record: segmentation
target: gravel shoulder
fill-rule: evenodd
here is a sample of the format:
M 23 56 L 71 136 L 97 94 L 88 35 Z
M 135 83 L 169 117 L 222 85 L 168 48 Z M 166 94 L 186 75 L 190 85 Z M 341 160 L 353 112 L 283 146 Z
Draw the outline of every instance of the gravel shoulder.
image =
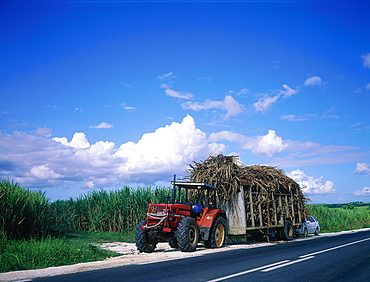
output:
M 64 266 L 55 267 L 51 267 L 43 269 L 19 271 L 0 273 L 0 281 L 31 281 L 30 279 L 42 277 L 46 277 L 79 272 L 122 266 L 126 265 L 152 263 L 159 261 L 171 260 L 204 255 L 209 253 L 222 252 L 237 249 L 245 249 L 270 246 L 274 244 L 287 243 L 293 242 L 297 240 L 313 240 L 320 237 L 335 236 L 347 233 L 365 231 L 370 230 L 370 228 L 365 228 L 363 229 L 321 234 L 317 237 L 312 235 L 306 238 L 299 238 L 289 242 L 281 241 L 258 243 L 252 243 L 230 244 L 218 249 L 207 249 L 202 245 L 200 244 L 195 252 L 188 253 L 182 252 L 178 249 L 173 249 L 169 247 L 168 243 L 159 243 L 155 252 L 147 254 L 138 252 L 134 243 L 117 242 L 101 244 L 103 248 L 108 249 L 121 254 L 121 256 L 109 258 L 103 261 L 90 262 Z

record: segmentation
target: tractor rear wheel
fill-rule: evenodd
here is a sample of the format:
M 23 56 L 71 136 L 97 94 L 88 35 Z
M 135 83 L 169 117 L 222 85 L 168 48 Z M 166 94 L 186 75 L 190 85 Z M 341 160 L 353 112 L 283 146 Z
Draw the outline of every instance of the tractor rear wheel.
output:
M 140 252 L 151 253 L 155 250 L 157 243 L 157 239 L 152 237 L 149 233 L 147 229 L 142 229 L 142 225 L 143 226 L 146 224 L 145 220 L 140 222 L 139 223 L 136 228 L 135 233 L 135 240 L 136 246 L 139 251 Z
M 198 243 L 198 239 L 199 235 L 198 227 L 194 218 L 188 217 L 186 217 L 180 220 L 175 236 L 181 251 L 184 252 L 191 252 L 195 251 Z
M 217 217 L 210 231 L 209 238 L 209 239 L 204 242 L 205 247 L 208 248 L 218 248 L 222 247 L 225 241 L 226 233 L 227 233 L 226 228 L 226 220 L 222 217 Z

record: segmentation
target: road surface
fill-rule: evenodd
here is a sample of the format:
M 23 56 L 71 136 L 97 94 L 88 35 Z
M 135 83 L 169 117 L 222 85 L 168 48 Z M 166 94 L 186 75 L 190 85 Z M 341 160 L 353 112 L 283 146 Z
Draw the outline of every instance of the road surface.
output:
M 370 281 L 370 231 L 364 231 L 329 237 L 318 237 L 313 240 L 297 239 L 289 243 L 273 244 L 271 246 L 206 254 L 201 256 L 151 263 L 124 266 L 37 279 L 32 281 L 74 281 L 78 282 L 89 281 L 203 281 L 215 282 L 220 281 L 345 281 Z

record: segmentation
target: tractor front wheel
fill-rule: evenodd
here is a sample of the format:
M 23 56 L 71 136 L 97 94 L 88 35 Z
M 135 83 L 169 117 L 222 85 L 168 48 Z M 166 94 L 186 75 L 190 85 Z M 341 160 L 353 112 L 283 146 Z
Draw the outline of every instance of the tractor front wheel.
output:
M 194 218 L 188 217 L 184 217 L 186 218 L 181 219 L 178 226 L 176 234 L 175 234 L 177 242 L 182 252 L 191 252 L 195 251 L 198 243 L 198 239 L 199 235 L 198 227 Z
M 140 252 L 151 253 L 155 250 L 157 243 L 157 239 L 152 237 L 147 230 L 148 229 L 142 229 L 142 225 L 143 226 L 146 224 L 145 220 L 140 222 L 139 223 L 136 228 L 135 233 L 135 240 L 136 246 L 139 251 Z
M 206 248 L 219 248 L 223 246 L 225 239 L 227 231 L 226 230 L 226 220 L 222 217 L 218 217 L 215 221 L 210 231 L 209 238 L 209 239 L 204 242 Z

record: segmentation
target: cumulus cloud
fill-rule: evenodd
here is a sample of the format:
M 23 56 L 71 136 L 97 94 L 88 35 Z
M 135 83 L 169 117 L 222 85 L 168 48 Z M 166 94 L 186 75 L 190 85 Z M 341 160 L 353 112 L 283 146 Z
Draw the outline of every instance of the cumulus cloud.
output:
M 114 127 L 113 124 L 107 123 L 108 122 L 103 122 L 98 125 L 94 125 L 89 127 L 92 128 L 99 129 L 108 128 L 112 128 Z
M 191 116 L 187 116 L 180 122 L 173 122 L 169 125 L 159 128 L 153 132 L 144 134 L 138 142 L 129 142 L 116 146 L 115 142 L 105 141 L 99 141 L 91 145 L 84 132 L 76 132 L 70 140 L 65 137 L 57 137 L 50 139 L 20 132 L 16 132 L 11 135 L 0 133 L 0 177 L 8 177 L 28 187 L 67 187 L 73 185 L 88 188 L 108 187 L 115 184 L 128 182 L 153 183 L 158 180 L 168 179 L 174 173 L 183 173 L 192 161 L 206 158 L 209 154 L 223 152 L 227 146 L 220 143 L 210 142 L 204 132 L 197 128 L 194 120 Z
M 356 190 L 353 194 L 355 195 L 353 196 L 370 196 L 370 187 L 364 187 L 360 190 Z
M 243 106 L 238 102 L 232 97 L 232 96 L 228 95 L 226 95 L 223 101 L 207 100 L 204 102 L 195 102 L 189 101 L 182 104 L 181 105 L 183 109 L 190 109 L 196 111 L 206 110 L 211 109 L 219 109 L 223 110 L 227 112 L 225 116 L 224 117 L 225 120 L 230 118 L 231 117 L 236 116 L 242 113 L 243 111 Z
M 321 78 L 317 76 L 314 76 L 307 78 L 305 82 L 304 83 L 305 86 L 311 86 L 320 85 L 322 82 Z
M 259 141 L 258 140 L 257 145 L 253 150 L 252 148 L 252 152 L 258 156 L 266 156 L 271 157 L 282 152 L 286 149 L 288 145 L 284 143 L 282 138 L 276 135 L 276 132 L 273 130 L 269 130 L 267 134 L 261 137 Z
M 312 176 L 307 176 L 303 171 L 298 169 L 286 174 L 298 183 L 303 191 L 307 194 L 320 195 L 329 194 L 333 194 L 337 191 L 334 189 L 335 185 L 332 181 L 328 180 L 324 182 L 322 181 L 323 176 L 316 178 Z
M 158 128 L 155 132 L 144 134 L 140 140 L 136 143 L 130 142 L 121 145 L 114 156 L 126 157 L 128 161 L 126 165 L 120 168 L 120 173 L 139 174 L 142 172 L 153 172 L 177 170 L 182 170 L 185 168 L 184 164 L 190 163 L 192 160 L 207 156 L 212 152 L 220 152 L 224 150 L 225 146 L 221 144 L 211 143 L 207 142 L 206 134 L 200 130 L 196 128 L 194 119 L 188 115 L 183 119 L 182 123 L 173 122 L 172 124 L 165 127 Z
M 369 68 L 370 68 L 370 53 L 369 53 L 365 55 L 362 55 L 361 57 L 363 60 L 363 66 Z
M 365 163 L 356 163 L 356 168 L 354 172 L 356 174 L 366 174 L 370 176 L 370 163 L 363 162 Z
M 68 140 L 66 137 L 59 138 L 57 137 L 52 138 L 52 139 L 65 145 L 70 147 L 79 148 L 86 148 L 90 147 L 90 143 L 89 143 L 85 134 L 86 133 L 80 132 L 76 132 L 73 136 L 71 141 L 69 143 Z

